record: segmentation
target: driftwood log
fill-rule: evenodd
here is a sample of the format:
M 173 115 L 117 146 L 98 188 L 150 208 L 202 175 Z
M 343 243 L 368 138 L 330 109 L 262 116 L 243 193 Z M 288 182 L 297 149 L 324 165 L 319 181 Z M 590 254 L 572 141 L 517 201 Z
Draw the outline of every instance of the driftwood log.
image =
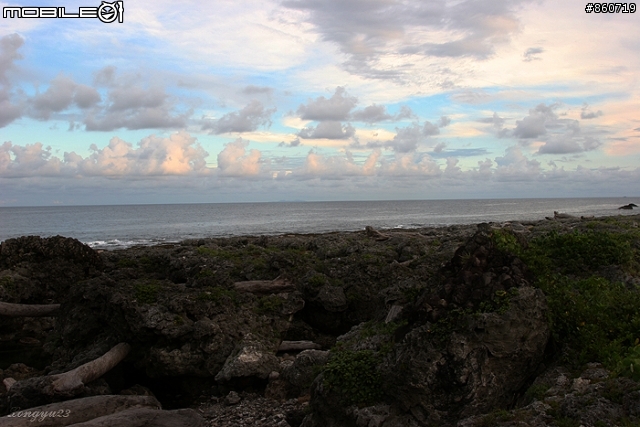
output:
M 300 351 L 312 349 L 321 349 L 321 345 L 310 341 L 282 341 L 278 349 L 278 352 L 295 351 Z
M 244 281 L 234 283 L 234 287 L 237 291 L 255 294 L 270 294 L 288 292 L 295 290 L 295 285 L 287 280 L 277 278 L 270 281 L 266 280 Z
M 3 378 L 3 383 L 7 391 L 17 382 L 15 379 L 9 377 L 4 379 Z
M 384 241 L 390 239 L 390 236 L 387 235 L 380 232 L 376 230 L 372 227 L 370 226 L 366 226 L 365 229 L 366 234 L 370 237 L 374 237 L 376 241 Z
M 47 317 L 56 316 L 60 308 L 60 304 L 49 304 L 45 305 L 27 304 L 19 304 L 0 302 L 0 316 L 15 317 Z
M 76 389 L 81 388 L 86 384 L 100 377 L 109 371 L 124 359 L 129 353 L 131 348 L 129 344 L 121 343 L 114 347 L 102 356 L 63 374 L 52 375 L 53 380 L 52 385 L 55 393 L 60 394 L 73 393 Z
M 47 404 L 53 402 L 71 398 L 80 394 L 85 390 L 84 385 L 102 376 L 123 360 L 128 354 L 130 350 L 130 344 L 120 343 L 100 357 L 65 373 L 25 379 L 12 384 L 8 391 L 11 405 L 15 407 L 27 408 Z
M 144 408 L 137 408 L 123 411 L 114 414 L 101 417 L 85 422 L 71 425 L 74 427 L 205 427 L 205 420 L 194 409 L 181 409 L 169 411 Z
M 160 409 L 161 405 L 154 396 L 120 395 L 103 395 L 71 400 L 12 412 L 9 416 L 0 418 L 0 427 L 24 427 L 37 425 L 43 427 L 61 427 L 73 425 L 134 408 Z

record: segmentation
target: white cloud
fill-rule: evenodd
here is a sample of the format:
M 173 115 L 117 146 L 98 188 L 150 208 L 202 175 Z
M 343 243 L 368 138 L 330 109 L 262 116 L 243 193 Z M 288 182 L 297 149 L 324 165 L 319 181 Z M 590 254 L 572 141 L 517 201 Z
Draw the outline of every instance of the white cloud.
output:
M 218 168 L 221 175 L 226 176 L 240 177 L 247 176 L 254 176 L 259 174 L 261 170 L 261 151 L 252 148 L 247 154 L 247 147 L 249 143 L 240 137 L 233 142 L 226 144 L 224 149 L 218 154 L 217 159 Z

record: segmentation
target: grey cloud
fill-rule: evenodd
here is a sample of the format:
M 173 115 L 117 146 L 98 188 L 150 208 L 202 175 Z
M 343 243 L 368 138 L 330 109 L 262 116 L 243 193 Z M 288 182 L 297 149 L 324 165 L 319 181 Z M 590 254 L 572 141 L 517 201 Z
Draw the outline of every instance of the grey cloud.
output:
M 299 138 L 295 138 L 295 139 L 291 141 L 288 143 L 286 143 L 283 141 L 278 144 L 279 147 L 296 147 L 301 145 L 301 142 Z
M 217 120 L 204 123 L 201 130 L 211 130 L 212 133 L 219 134 L 233 132 L 246 132 L 255 131 L 260 126 L 264 125 L 271 126 L 270 116 L 277 110 L 275 108 L 271 109 L 266 109 L 260 101 L 252 100 L 249 104 L 239 111 L 228 113 Z
M 422 131 L 425 136 L 431 136 L 438 135 L 440 132 L 438 126 L 435 125 L 428 121 L 425 121 Z
M 495 127 L 501 128 L 503 125 L 505 121 L 505 119 L 498 116 L 497 112 L 494 112 L 493 116 L 489 118 L 484 118 L 478 119 L 478 122 L 491 124 Z
M 161 107 L 166 101 L 168 96 L 162 88 L 154 87 L 147 89 L 139 87 L 127 85 L 117 87 L 111 90 L 109 94 L 109 98 L 110 104 L 107 110 L 115 112 L 141 108 L 154 108 Z
M 77 85 L 74 96 L 74 101 L 80 108 L 84 109 L 92 107 L 101 101 L 101 97 L 95 88 L 90 87 L 85 85 Z
M 20 106 L 12 104 L 10 98 L 9 92 L 3 89 L 0 89 L 0 128 L 4 127 L 22 115 L 22 109 Z
M 594 150 L 600 147 L 602 144 L 598 139 L 591 137 L 586 136 L 588 137 L 585 137 L 585 141 L 583 142 L 583 146 L 585 151 L 589 151 Z
M 149 129 L 162 129 L 181 128 L 186 127 L 187 120 L 192 113 L 191 111 L 178 115 L 173 115 L 168 106 L 162 106 L 154 108 L 141 108 L 129 111 L 110 112 L 103 115 L 98 115 L 90 114 L 85 118 L 84 122 L 87 131 L 110 131 L 121 128 L 125 128 L 130 130 Z
M 427 44 L 423 45 L 425 53 L 431 56 L 442 57 L 450 57 L 473 56 L 484 59 L 490 56 L 494 51 L 493 45 L 475 37 L 466 37 L 465 39 L 439 44 Z
M 534 109 L 530 110 L 529 115 L 524 117 L 522 121 L 516 121 L 516 127 L 513 132 L 514 136 L 525 139 L 536 138 L 547 133 L 547 127 L 558 125 L 556 124 L 558 116 L 554 113 L 554 109 L 559 105 L 555 104 L 548 106 L 544 104 L 540 104 Z
M 269 95 L 273 92 L 272 88 L 262 86 L 248 85 L 242 91 L 242 93 L 248 95 L 265 94 Z
M 441 153 L 447 145 L 446 143 L 442 142 L 436 145 L 433 150 L 433 153 Z
M 367 107 L 362 110 L 356 111 L 352 114 L 352 118 L 357 121 L 365 122 L 370 124 L 387 120 L 391 120 L 393 116 L 387 113 L 385 106 L 381 105 L 377 105 L 373 104 L 373 105 Z
M 322 95 L 314 100 L 310 100 L 307 105 L 300 105 L 297 112 L 303 120 L 326 121 L 338 121 L 347 120 L 350 112 L 357 104 L 357 98 L 348 95 L 343 87 L 337 87 L 335 93 L 331 98 L 327 99 Z
M 22 115 L 23 109 L 21 105 L 12 102 L 11 86 L 7 74 L 14 66 L 14 61 L 22 58 L 18 51 L 24 42 L 23 38 L 17 34 L 12 34 L 0 38 L 0 128 L 4 127 L 18 118 Z
M 398 80 L 410 78 L 410 68 L 396 67 L 392 69 L 380 65 L 379 57 L 387 54 L 416 55 L 447 57 L 470 56 L 481 59 L 491 56 L 497 44 L 508 42 L 513 34 L 519 31 L 520 24 L 513 11 L 520 4 L 536 0 L 495 0 L 465 1 L 451 5 L 439 0 L 378 0 L 374 1 L 362 0 L 341 1 L 337 0 L 320 1 L 316 0 L 288 0 L 283 2 L 286 7 L 308 11 L 308 19 L 317 29 L 325 41 L 335 43 L 348 58 L 343 65 L 347 71 L 369 78 Z M 415 37 L 417 32 L 425 33 L 446 31 L 460 35 L 460 39 L 441 43 L 423 43 L 424 37 Z M 398 51 L 398 43 L 408 47 Z
M 344 125 L 337 121 L 325 121 L 319 123 L 316 128 L 310 127 L 302 129 L 298 134 L 299 137 L 305 139 L 345 139 L 354 136 L 355 130 L 350 124 Z
M 603 144 L 596 138 L 588 136 L 583 138 L 577 138 L 565 135 L 562 135 L 552 138 L 539 148 L 537 154 L 567 154 L 580 153 L 594 150 L 600 147 Z
M 94 77 L 93 81 L 94 85 L 99 86 L 110 86 L 116 83 L 116 66 L 107 66 L 94 73 Z
M 453 100 L 464 103 L 475 105 L 484 103 L 488 102 L 492 99 L 492 95 L 489 94 L 482 90 L 472 91 L 468 90 L 457 93 L 455 93 L 452 97 Z
M 396 121 L 414 117 L 412 110 L 407 106 L 402 106 L 399 112 L 394 115 L 388 113 L 384 105 L 379 105 L 373 104 L 363 109 L 353 112 L 351 116 L 353 120 L 359 121 L 370 124 L 385 121 Z
M 8 84 L 7 72 L 13 67 L 15 61 L 23 57 L 17 52 L 24 43 L 24 39 L 17 34 L 11 34 L 0 38 L 0 83 Z
M 105 105 L 97 106 L 89 111 L 84 120 L 87 131 L 110 131 L 121 128 L 133 130 L 144 129 L 161 129 L 182 128 L 187 125 L 187 119 L 191 116 L 192 110 L 179 114 L 174 112 L 174 107 L 164 89 L 159 87 L 144 88 L 130 84 L 113 86 L 108 95 L 108 101 Z
M 559 154 L 578 153 L 583 151 L 583 149 L 575 140 L 567 139 L 559 139 L 546 142 L 544 145 L 539 148 L 538 153 L 541 154 Z
M 538 60 L 542 59 L 536 56 L 537 55 L 544 52 L 544 49 L 540 47 L 534 47 L 527 49 L 524 54 L 524 58 L 523 61 L 528 62 L 529 62 L 533 60 Z
M 449 117 L 445 116 L 441 116 L 438 123 L 438 127 L 444 127 L 448 126 L 451 122 L 451 120 Z
M 424 135 L 423 131 L 418 124 L 414 124 L 404 128 L 396 128 L 396 134 L 392 140 L 385 143 L 384 146 L 393 150 L 399 153 L 407 153 L 416 150 Z
M 434 153 L 430 153 L 432 158 L 438 158 L 461 157 L 471 157 L 485 155 L 489 153 L 486 149 L 482 148 L 455 149 L 448 150 L 444 150 L 436 151 L 437 145 L 433 152 Z
M 589 107 L 588 104 L 585 103 L 582 108 L 581 115 L 581 119 L 591 119 L 596 118 L 603 115 L 603 113 L 600 109 L 596 112 L 588 111 Z
M 53 79 L 48 89 L 44 93 L 36 95 L 32 101 L 34 111 L 33 115 L 37 118 L 43 120 L 49 119 L 50 115 L 54 112 L 58 112 L 63 110 L 70 106 L 73 101 L 73 97 L 76 85 L 70 78 L 60 75 Z
M 49 119 L 52 113 L 63 111 L 69 107 L 74 103 L 80 108 L 85 109 L 93 106 L 99 102 L 101 98 L 99 94 L 95 89 L 88 86 L 75 83 L 70 77 L 60 75 L 52 80 L 48 88 L 44 93 L 36 95 L 31 101 L 32 110 L 31 115 L 36 118 L 41 120 L 45 120 Z

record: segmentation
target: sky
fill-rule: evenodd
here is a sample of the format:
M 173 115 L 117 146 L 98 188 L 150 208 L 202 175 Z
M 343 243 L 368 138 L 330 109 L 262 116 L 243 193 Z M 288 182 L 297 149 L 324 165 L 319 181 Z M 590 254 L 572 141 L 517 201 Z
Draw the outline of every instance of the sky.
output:
M 0 206 L 95 205 L 99 204 L 378 200 L 640 196 L 640 13 L 585 13 L 585 1 L 501 0 L 217 0 L 213 1 L 123 0 L 122 22 L 105 23 L 96 18 L 1 18 L 0 23 Z M 67 15 L 101 3 L 93 0 L 2 0 L 0 6 L 64 7 Z

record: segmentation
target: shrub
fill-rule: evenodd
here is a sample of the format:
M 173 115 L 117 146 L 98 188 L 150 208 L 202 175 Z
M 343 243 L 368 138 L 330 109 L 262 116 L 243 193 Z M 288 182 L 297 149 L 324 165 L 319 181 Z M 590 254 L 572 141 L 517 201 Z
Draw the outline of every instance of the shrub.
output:
M 139 303 L 146 304 L 152 304 L 157 301 L 157 297 L 160 289 L 160 284 L 155 281 L 148 281 L 146 282 L 136 283 L 134 286 L 134 294 L 136 299 Z
M 324 369 L 324 386 L 329 389 L 337 391 L 348 405 L 366 406 L 375 402 L 382 397 L 382 382 L 377 367 L 380 362 L 380 355 L 370 350 L 354 351 L 344 350 L 334 352 Z

